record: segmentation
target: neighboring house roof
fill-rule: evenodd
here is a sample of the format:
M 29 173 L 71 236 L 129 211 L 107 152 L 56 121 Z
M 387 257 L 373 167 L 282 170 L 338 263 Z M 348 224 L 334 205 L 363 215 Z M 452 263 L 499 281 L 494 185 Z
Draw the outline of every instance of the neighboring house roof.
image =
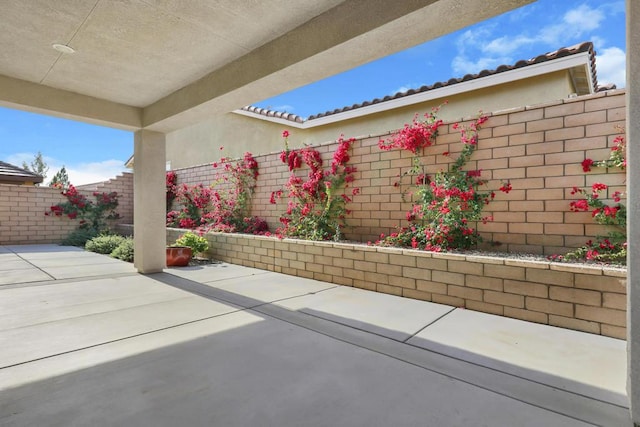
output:
M 313 115 L 305 119 L 297 115 L 251 106 L 247 106 L 233 112 L 240 114 L 295 126 L 305 128 L 368 114 L 448 96 L 466 91 L 478 89 L 564 69 L 569 71 L 578 95 L 593 93 L 600 90 L 616 89 L 614 84 L 598 88 L 595 60 L 595 51 L 591 42 L 584 42 L 570 47 L 566 47 L 526 60 L 521 60 L 512 65 L 502 65 L 492 70 L 483 70 L 476 74 L 468 74 L 460 78 L 454 78 L 391 95 Z
M 25 169 L 18 167 L 2 161 L 0 161 L 0 182 L 9 183 L 20 183 L 37 184 L 43 182 L 43 177 Z
M 134 155 L 132 154 L 129 158 L 124 164 L 124 166 L 130 169 L 133 169 L 134 165 Z

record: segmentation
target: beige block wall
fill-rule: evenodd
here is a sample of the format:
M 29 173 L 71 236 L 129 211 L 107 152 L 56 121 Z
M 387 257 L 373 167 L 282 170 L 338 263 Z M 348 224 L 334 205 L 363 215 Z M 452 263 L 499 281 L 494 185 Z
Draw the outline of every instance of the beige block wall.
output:
M 626 335 L 626 270 L 622 269 L 468 255 L 430 253 L 421 251 L 327 242 L 314 242 L 237 234 L 207 233 L 211 257 L 225 262 L 411 298 L 440 303 L 540 323 L 624 339 Z M 167 229 L 167 243 L 173 243 L 185 230 Z
M 493 250 L 545 254 L 561 254 L 582 245 L 599 234 L 606 234 L 606 229 L 594 223 L 589 213 L 570 212 L 569 203 L 577 197 L 570 194 L 573 186 L 585 188 L 598 181 L 611 185 L 606 199 L 615 191 L 625 191 L 625 174 L 615 170 L 594 169 L 585 175 L 580 164 L 587 157 L 597 160 L 607 159 L 614 139 L 619 133 L 617 127 L 624 126 L 625 102 L 624 91 L 611 91 L 541 105 L 494 112 L 481 131 L 477 149 L 468 167 L 482 169 L 482 176 L 489 180 L 487 188 L 496 191 L 495 201 L 486 208 L 485 213 L 494 217 L 495 221 L 476 225 L 486 241 L 485 247 Z M 382 135 L 360 139 L 353 146 L 350 164 L 357 167 L 355 186 L 362 188 L 349 207 L 353 212 L 348 222 L 347 238 L 361 242 L 374 241 L 383 233 L 387 235 L 406 223 L 405 216 L 411 205 L 403 202 L 399 189 L 393 186 L 397 176 L 411 167 L 411 156 L 398 150 L 385 152 L 378 148 L 378 140 L 390 136 L 388 132 Z M 285 199 L 275 206 L 269 203 L 270 194 L 286 182 L 289 172 L 276 153 L 256 156 L 260 169 L 260 175 L 253 201 L 253 214 L 266 218 L 274 231 L 280 214 L 287 208 Z M 426 149 L 423 159 L 428 174 L 445 168 L 462 148 L 457 131 L 450 124 L 441 128 L 436 144 Z M 211 182 L 216 171 L 210 164 L 177 170 L 179 183 Z M 317 147 L 328 165 L 335 146 L 335 142 Z M 508 180 L 514 189 L 507 195 L 496 190 Z M 442 156 L 445 151 L 452 153 L 450 157 Z
M 448 105 L 441 110 L 440 117 L 445 120 L 456 120 L 476 114 L 480 110 L 487 112 L 527 105 L 533 105 L 553 99 L 563 99 L 575 91 L 566 71 L 559 71 L 541 76 L 467 92 L 463 94 L 433 100 L 410 106 L 307 129 L 298 129 L 294 127 L 230 113 L 219 116 L 206 121 L 171 133 L 167 135 L 167 158 L 173 170 L 218 160 L 222 154 L 231 157 L 240 157 L 247 151 L 257 154 L 275 153 L 283 148 L 282 131 L 286 129 L 290 130 L 292 147 L 299 147 L 304 144 L 315 145 L 335 140 L 342 134 L 355 137 L 378 135 L 401 127 L 406 123 L 411 121 L 416 113 L 423 114 L 448 100 Z M 223 151 L 218 150 L 220 146 L 224 147 Z
M 66 201 L 59 189 L 44 187 L 8 185 L 0 184 L 0 245 L 58 243 L 79 226 L 77 221 L 65 217 L 45 216 L 44 214 L 52 206 Z M 133 193 L 132 174 L 126 173 L 121 176 L 106 182 L 78 188 L 84 194 L 91 200 L 95 200 L 92 195 L 93 191 L 106 192 L 116 191 L 120 195 L 118 211 L 121 217 L 116 223 L 132 223 L 133 202 L 132 197 Z
M 43 215 L 51 206 L 64 201 L 58 189 L 43 187 L 6 185 L 0 184 L 0 245 L 23 244 L 58 243 L 77 227 L 77 222 L 64 217 L 53 217 Z
M 119 195 L 118 202 L 118 211 L 120 218 L 116 223 L 129 224 L 133 224 L 133 173 L 129 172 L 125 172 L 120 175 L 107 181 L 87 185 L 77 186 L 76 188 L 83 191 L 93 193 L 94 191 L 110 193 L 115 191 Z

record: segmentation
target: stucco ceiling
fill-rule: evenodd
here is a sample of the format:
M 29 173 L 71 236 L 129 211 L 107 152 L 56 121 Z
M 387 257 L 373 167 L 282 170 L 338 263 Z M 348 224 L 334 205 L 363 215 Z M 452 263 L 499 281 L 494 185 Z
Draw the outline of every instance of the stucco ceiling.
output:
M 49 0 L 3 0 L 0 5 L 3 27 L 0 37 L 0 74 L 138 107 L 144 107 L 233 60 L 245 55 L 266 42 L 282 35 L 341 2 L 343 0 L 268 0 L 246 1 L 229 0 L 205 1 L 132 0 L 128 1 L 106 0 L 91 1 Z M 69 45 L 77 51 L 73 54 L 60 53 L 51 47 L 54 43 Z
M 199 120 L 209 114 L 225 112 L 353 67 L 457 29 L 534 0 L 465 0 L 294 0 L 1 0 L 0 8 L 0 104 L 60 115 L 127 128 L 148 128 L 169 131 Z M 51 48 L 56 43 L 71 46 L 76 53 L 65 54 Z

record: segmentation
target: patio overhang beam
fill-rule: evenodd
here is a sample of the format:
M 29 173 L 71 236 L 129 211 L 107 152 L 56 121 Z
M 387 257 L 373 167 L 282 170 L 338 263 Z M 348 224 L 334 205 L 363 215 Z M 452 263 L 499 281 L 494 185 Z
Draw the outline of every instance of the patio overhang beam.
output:
M 392 2 L 378 1 L 348 0 L 284 35 L 146 107 L 143 113 L 143 127 L 160 132 L 169 132 L 195 123 L 215 114 L 224 114 L 237 108 L 296 88 L 432 39 L 534 1 L 530 0 L 502 0 L 498 2 L 487 2 L 483 0 L 400 0 Z
M 110 127 L 131 131 L 142 128 L 142 109 L 64 90 L 5 76 L 0 75 L 0 106 L 33 112 Z

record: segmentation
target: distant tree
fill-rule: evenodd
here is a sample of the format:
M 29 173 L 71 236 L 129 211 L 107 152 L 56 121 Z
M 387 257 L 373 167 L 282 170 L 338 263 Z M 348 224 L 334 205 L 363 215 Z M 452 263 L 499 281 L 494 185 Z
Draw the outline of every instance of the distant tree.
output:
M 67 172 L 64 164 L 59 171 L 55 173 L 49 185 L 56 188 L 67 189 L 70 184 Z
M 46 162 L 44 161 L 42 153 L 40 151 L 34 156 L 34 160 L 29 164 L 23 162 L 22 166 L 23 168 L 43 177 L 43 181 L 46 178 L 49 168 Z

